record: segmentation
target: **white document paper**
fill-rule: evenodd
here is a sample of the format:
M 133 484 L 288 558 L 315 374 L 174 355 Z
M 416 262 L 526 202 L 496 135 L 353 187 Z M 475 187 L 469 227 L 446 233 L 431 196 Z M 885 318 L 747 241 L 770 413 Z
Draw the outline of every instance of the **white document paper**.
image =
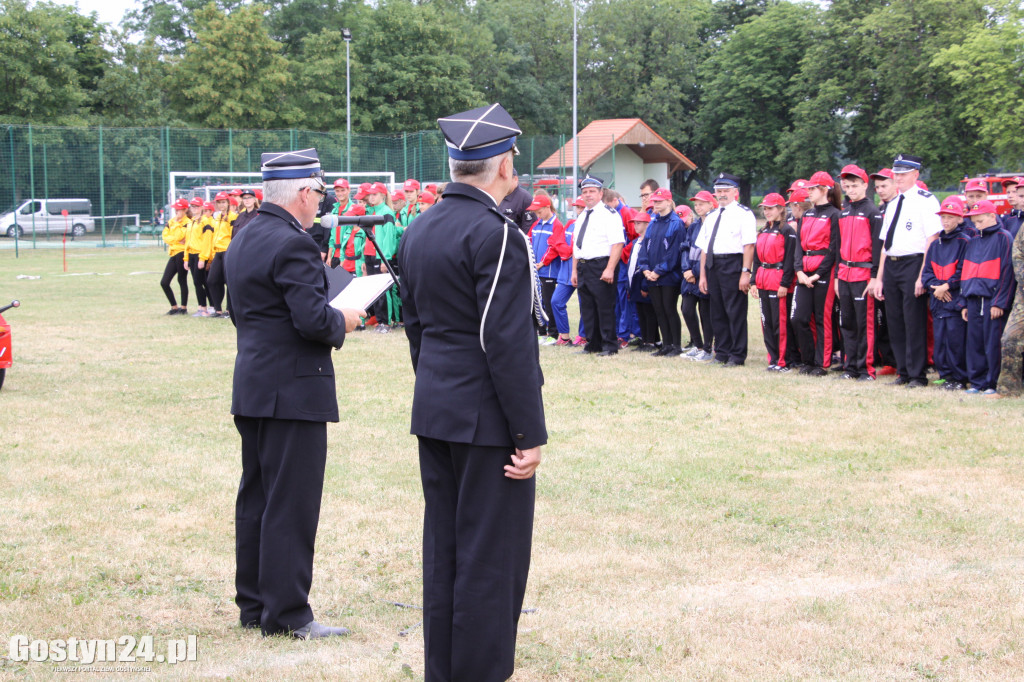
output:
M 336 296 L 330 301 L 330 305 L 337 309 L 344 309 L 367 310 L 394 282 L 390 274 L 377 274 L 364 277 L 355 278 Z

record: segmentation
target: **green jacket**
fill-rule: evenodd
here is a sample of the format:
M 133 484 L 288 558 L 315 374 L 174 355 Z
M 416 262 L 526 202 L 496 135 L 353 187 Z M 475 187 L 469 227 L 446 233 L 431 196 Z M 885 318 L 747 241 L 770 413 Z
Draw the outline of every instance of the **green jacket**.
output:
M 397 220 L 393 223 L 386 223 L 375 228 L 375 236 L 381 251 L 380 255 L 391 261 L 397 252 L 399 241 L 405 228 Z M 394 211 L 388 207 L 384 202 L 375 207 L 368 204 L 366 208 L 367 215 L 389 215 L 395 217 Z

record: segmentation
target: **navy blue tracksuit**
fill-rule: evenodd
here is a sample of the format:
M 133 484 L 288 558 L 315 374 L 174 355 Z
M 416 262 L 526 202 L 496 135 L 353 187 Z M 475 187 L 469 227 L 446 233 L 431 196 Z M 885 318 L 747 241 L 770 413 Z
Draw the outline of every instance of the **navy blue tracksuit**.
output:
M 969 241 L 963 222 L 953 230 L 940 233 L 939 238 L 933 241 L 929 247 L 921 277 L 922 284 L 929 293 L 929 303 L 933 321 L 934 343 L 934 365 L 941 379 L 962 384 L 966 382 L 965 345 L 966 341 L 966 323 L 961 316 L 965 303 L 961 296 L 960 283 L 963 264 L 963 256 Z M 931 287 L 948 284 L 951 301 L 945 302 L 932 295 L 934 291 Z
M 983 230 L 979 236 L 969 241 L 965 250 L 961 282 L 961 293 L 966 300 L 967 322 L 967 340 L 966 361 L 968 377 L 972 388 L 979 390 L 995 389 L 1001 366 L 1001 337 L 1014 297 L 1016 286 L 1012 263 L 1012 239 L 1006 230 L 994 226 Z M 1003 315 L 995 319 L 991 317 L 991 307 L 1002 309 Z

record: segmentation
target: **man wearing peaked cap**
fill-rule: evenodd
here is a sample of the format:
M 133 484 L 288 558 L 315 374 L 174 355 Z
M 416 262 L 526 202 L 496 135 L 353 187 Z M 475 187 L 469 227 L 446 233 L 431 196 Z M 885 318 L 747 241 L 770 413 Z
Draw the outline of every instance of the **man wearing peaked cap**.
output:
M 403 238 L 398 250 L 407 338 L 416 375 L 410 429 L 417 437 L 425 506 L 423 540 L 425 680 L 497 681 L 513 673 L 516 635 L 529 569 L 535 498 L 535 472 L 547 436 L 541 390 L 543 384 L 535 326 L 541 318 L 535 266 L 526 236 L 502 216 L 497 204 L 518 184 L 512 167 L 518 126 L 501 106 L 496 104 L 438 120 L 448 149 L 451 181 L 444 189 L 444 199 L 419 217 Z
M 879 237 L 883 242 L 879 271 L 882 284 L 873 291 L 877 299 L 885 301 L 890 337 L 899 375 L 894 384 L 913 388 L 926 386 L 928 293 L 921 282 L 925 254 L 931 242 L 937 239 L 942 227 L 938 216 L 939 202 L 932 194 L 916 186 L 922 164 L 922 158 L 901 153 L 894 159 L 892 169 L 898 194 L 886 207 Z
M 264 635 L 285 634 L 306 639 L 348 634 L 344 628 L 325 627 L 315 621 L 308 600 L 326 459 L 327 421 L 339 421 L 331 348 L 339 348 L 358 323 L 362 311 L 332 309 L 327 300 L 327 279 L 318 247 L 305 229 L 312 225 L 325 190 L 316 150 L 262 155 L 264 201 L 245 230 L 235 236 L 225 254 L 230 316 L 237 329 L 237 351 L 234 371 L 231 412 L 241 438 L 242 472 L 236 503 L 236 600 L 244 628 L 261 628 Z

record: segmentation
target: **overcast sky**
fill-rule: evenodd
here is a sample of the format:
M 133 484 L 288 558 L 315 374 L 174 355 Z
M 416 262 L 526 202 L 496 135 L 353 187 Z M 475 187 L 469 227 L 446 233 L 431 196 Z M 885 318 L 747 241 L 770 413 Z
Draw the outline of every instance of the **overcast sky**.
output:
M 133 7 L 135 0 L 76 0 L 54 0 L 57 2 L 71 6 L 77 5 L 81 14 L 87 15 L 96 11 L 100 21 L 116 27 L 122 18 L 125 11 Z

